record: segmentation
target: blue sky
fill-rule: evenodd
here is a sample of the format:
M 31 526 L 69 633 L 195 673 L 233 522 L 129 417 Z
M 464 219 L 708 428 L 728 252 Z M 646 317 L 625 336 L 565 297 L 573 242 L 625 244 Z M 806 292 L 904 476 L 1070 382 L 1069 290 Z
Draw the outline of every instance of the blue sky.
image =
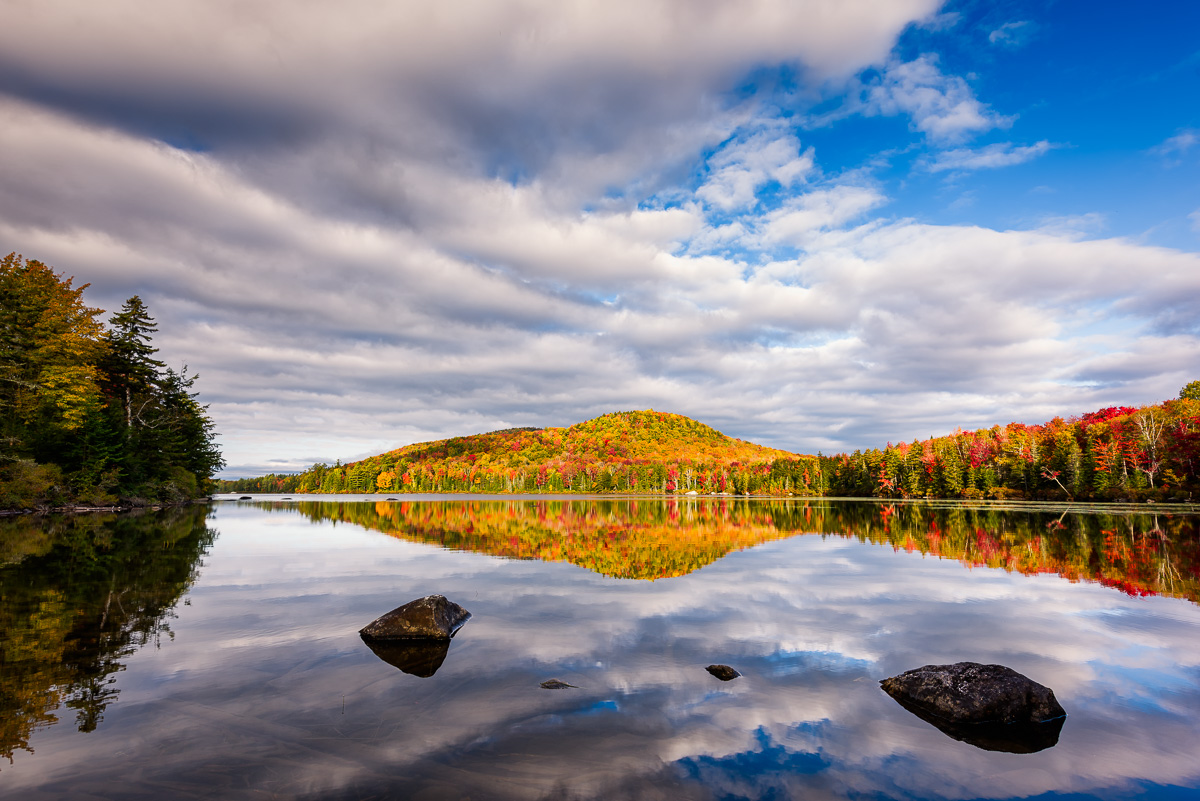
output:
M 304 7 L 278 0 L 181 0 L 170 7 L 53 0 L 9 11 L 0 45 L 0 244 L 91 284 L 89 302 L 111 310 L 138 292 L 159 320 L 161 356 L 198 372 L 234 476 L 362 456 L 413 441 L 519 425 L 566 425 L 606 411 L 651 407 L 690 415 L 733 435 L 801 452 L 846 450 L 1017 420 L 1027 422 L 1173 397 L 1200 363 L 1200 8 L 1194 3 L 943 3 L 936 0 L 752 0 L 740 3 L 465 0 L 452 6 L 425 0 Z

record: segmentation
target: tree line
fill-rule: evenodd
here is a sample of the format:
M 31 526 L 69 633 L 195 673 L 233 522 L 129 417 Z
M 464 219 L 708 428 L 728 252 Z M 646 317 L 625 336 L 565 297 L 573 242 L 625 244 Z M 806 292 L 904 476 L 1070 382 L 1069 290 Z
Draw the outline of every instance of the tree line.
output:
M 1190 501 L 1200 498 L 1200 381 L 1182 389 L 1179 398 L 1143 407 L 1114 407 L 1038 425 L 1016 423 L 835 455 L 796 455 L 735 440 L 689 418 L 650 411 L 613 413 L 564 429 L 515 429 L 417 444 L 349 464 L 315 464 L 306 472 L 221 482 L 224 491 L 284 493 L 411 493 L 415 492 L 697 494 L 1027 500 Z
M 85 305 L 82 294 L 89 285 L 76 286 L 44 263 L 12 253 L 0 260 L 0 509 L 30 509 L 72 504 L 97 506 L 178 502 L 210 492 L 214 474 L 225 464 L 215 443 L 214 427 L 194 388 L 197 376 L 188 374 L 186 366 L 176 371 L 154 357 L 158 350 L 151 343 L 158 326 L 142 299 L 135 294 L 105 323 L 100 320 L 104 310 Z

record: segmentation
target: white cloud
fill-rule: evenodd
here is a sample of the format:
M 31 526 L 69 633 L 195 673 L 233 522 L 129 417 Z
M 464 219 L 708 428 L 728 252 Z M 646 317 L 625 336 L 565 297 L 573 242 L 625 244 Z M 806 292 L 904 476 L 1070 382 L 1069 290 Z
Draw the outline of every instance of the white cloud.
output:
M 1097 235 L 1103 232 L 1108 226 L 1108 220 L 1105 215 L 1098 213 L 1090 213 L 1082 215 L 1050 216 L 1042 219 L 1038 226 L 1038 230 L 1067 238 L 1079 239 L 1087 235 Z
M 942 73 L 934 55 L 925 54 L 912 61 L 889 63 L 876 82 L 865 87 L 865 113 L 888 115 L 903 113 L 911 116 L 913 127 L 938 144 L 953 143 L 995 128 L 1007 128 L 1014 118 L 997 115 L 977 99 L 963 78 Z
M 563 425 L 615 408 L 662 408 L 696 416 L 733 434 L 799 450 L 835 450 L 1015 419 L 1034 421 L 1114 403 L 1147 402 L 1170 396 L 1187 379 L 1180 366 L 1200 360 L 1200 339 L 1180 326 L 1200 313 L 1182 299 L 1200 297 L 1198 257 L 1118 240 L 1081 241 L 1078 231 L 1025 232 L 859 220 L 888 199 L 868 186 L 792 184 L 798 194 L 734 230 L 712 229 L 696 208 L 562 212 L 539 182 L 515 186 L 406 161 L 401 170 L 419 228 L 331 219 L 253 183 L 244 173 L 211 155 L 186 153 L 10 102 L 0 134 L 6 214 L 0 233 L 10 245 L 93 283 L 91 302 L 112 309 L 139 291 L 159 319 L 162 356 L 197 370 L 232 464 L 244 472 L 367 453 L 408 441 L 512 425 Z M 707 237 L 747 246 L 798 245 L 800 258 L 752 265 L 693 247 Z M 792 162 L 751 149 L 737 157 L 767 176 Z M 1103 321 L 1121 321 L 1133 346 L 1092 336 Z M 1112 361 L 1159 347 L 1173 359 Z
M 961 21 L 963 15 L 959 12 L 942 12 L 934 14 L 919 22 L 919 26 L 927 30 L 940 32 L 952 29 Z
M 1190 152 L 1193 147 L 1200 143 L 1200 131 L 1193 129 L 1188 129 L 1182 131 L 1174 136 L 1170 137 L 1160 144 L 1150 149 L 1151 153 L 1162 157 L 1172 164 L 1180 164 L 1183 156 Z
M 1035 30 L 1035 26 L 1029 21 L 1025 20 L 1005 23 L 988 34 L 988 41 L 992 44 L 998 44 L 1013 47 L 1017 47 L 1026 43 Z
M 232 466 L 240 473 L 367 453 L 417 439 L 516 425 L 563 425 L 616 408 L 660 408 L 697 416 L 733 434 L 799 450 L 839 450 L 947 430 L 1170 397 L 1189 377 L 1162 361 L 1112 368 L 1125 355 L 1163 349 L 1195 364 L 1197 256 L 1115 240 L 1087 241 L 1077 226 L 1005 232 L 876 217 L 892 199 L 862 171 L 828 175 L 779 109 L 731 98 L 727 92 L 763 63 L 787 63 L 807 87 L 839 85 L 871 64 L 886 64 L 877 84 L 852 91 L 863 114 L 905 114 L 942 152 L 929 169 L 982 169 L 1034 158 L 1052 145 L 966 147 L 960 140 L 1006 123 L 928 55 L 906 63 L 888 59 L 900 31 L 938 11 L 938 2 L 761 2 L 702 13 L 694 3 L 468 3 L 450 12 L 428 3 L 352 3 L 335 11 L 284 4 L 181 3 L 151 17 L 117 5 L 34 4 L 0 30 L 4 58 L 29 79 L 0 100 L 0 240 L 92 285 L 88 302 L 110 309 L 139 292 L 159 319 L 162 357 L 197 369 Z M 200 153 L 165 142 L 200 142 Z
M 746 138 L 724 146 L 708 160 L 709 176 L 695 193 L 700 200 L 724 210 L 743 209 L 756 205 L 758 191 L 773 180 L 786 189 L 804 181 L 814 171 L 814 150 L 802 151 L 800 140 L 793 135 L 768 130 L 757 132 Z
M 924 162 L 923 167 L 930 172 L 955 171 L 967 171 L 983 169 L 995 169 L 1025 163 L 1044 154 L 1056 146 L 1045 140 L 1030 145 L 1020 147 L 1011 143 L 995 143 L 978 149 L 964 148 L 957 148 L 939 152 Z
M 1195 210 L 1187 217 L 1191 222 L 1191 227 L 1193 231 L 1200 232 L 1200 209 Z
M 802 194 L 765 216 L 761 232 L 766 243 L 782 242 L 801 244 L 809 240 L 812 233 L 842 226 L 886 202 L 886 198 L 874 188 L 846 185 L 841 185 L 826 189 L 820 189 Z

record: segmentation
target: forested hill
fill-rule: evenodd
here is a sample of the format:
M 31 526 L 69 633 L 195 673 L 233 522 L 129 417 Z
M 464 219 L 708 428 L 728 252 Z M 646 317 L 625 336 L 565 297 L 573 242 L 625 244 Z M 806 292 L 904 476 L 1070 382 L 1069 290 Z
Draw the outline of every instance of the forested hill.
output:
M 799 464 L 797 455 L 732 438 L 706 425 L 680 415 L 647 410 L 611 413 L 566 428 L 512 429 L 414 444 L 357 462 L 332 467 L 319 464 L 302 474 L 223 482 L 220 488 L 230 491 L 315 492 L 645 492 L 649 493 L 758 491 L 766 488 L 764 481 L 776 464 L 777 490 L 785 492 L 797 488 L 789 467 Z
M 1014 423 L 832 456 L 799 455 L 735 440 L 687 417 L 650 411 L 612 413 L 566 428 L 514 429 L 416 444 L 347 465 L 315 465 L 305 473 L 220 482 L 221 491 L 286 493 L 397 492 L 559 492 L 656 494 L 707 493 L 905 498 L 1156 501 L 1200 502 L 1200 382 L 1192 382 L 1174 399 L 1142 407 L 1112 407 L 1035 425 Z

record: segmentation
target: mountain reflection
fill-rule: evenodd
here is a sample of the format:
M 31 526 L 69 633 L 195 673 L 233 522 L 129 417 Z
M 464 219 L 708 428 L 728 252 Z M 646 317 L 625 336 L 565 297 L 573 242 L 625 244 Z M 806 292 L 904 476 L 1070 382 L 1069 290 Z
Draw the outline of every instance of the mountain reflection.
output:
M 507 558 L 568 562 L 614 578 L 651 580 L 686 575 L 737 550 L 804 533 L 843 537 L 958 561 L 967 566 L 986 566 L 1024 574 L 1053 573 L 1072 580 L 1094 581 L 1133 596 L 1164 595 L 1200 602 L 1200 543 L 1196 516 L 1173 514 L 1132 514 L 1085 512 L 1022 512 L 988 508 L 946 507 L 910 504 L 702 499 L 687 500 L 350 502 L 302 501 L 278 505 L 299 511 L 313 520 L 351 523 L 406 540 Z
M 169 626 L 173 608 L 195 579 L 201 558 L 213 542 L 214 533 L 205 525 L 206 507 L 187 507 L 153 514 L 20 518 L 0 521 L 0 754 L 11 761 L 17 748 L 31 751 L 28 739 L 37 728 L 58 722 L 58 711 L 64 707 L 75 711 L 76 725 L 83 733 L 95 730 L 107 706 L 116 699 L 115 674 L 125 668 L 121 660 L 141 647 L 173 636 Z

